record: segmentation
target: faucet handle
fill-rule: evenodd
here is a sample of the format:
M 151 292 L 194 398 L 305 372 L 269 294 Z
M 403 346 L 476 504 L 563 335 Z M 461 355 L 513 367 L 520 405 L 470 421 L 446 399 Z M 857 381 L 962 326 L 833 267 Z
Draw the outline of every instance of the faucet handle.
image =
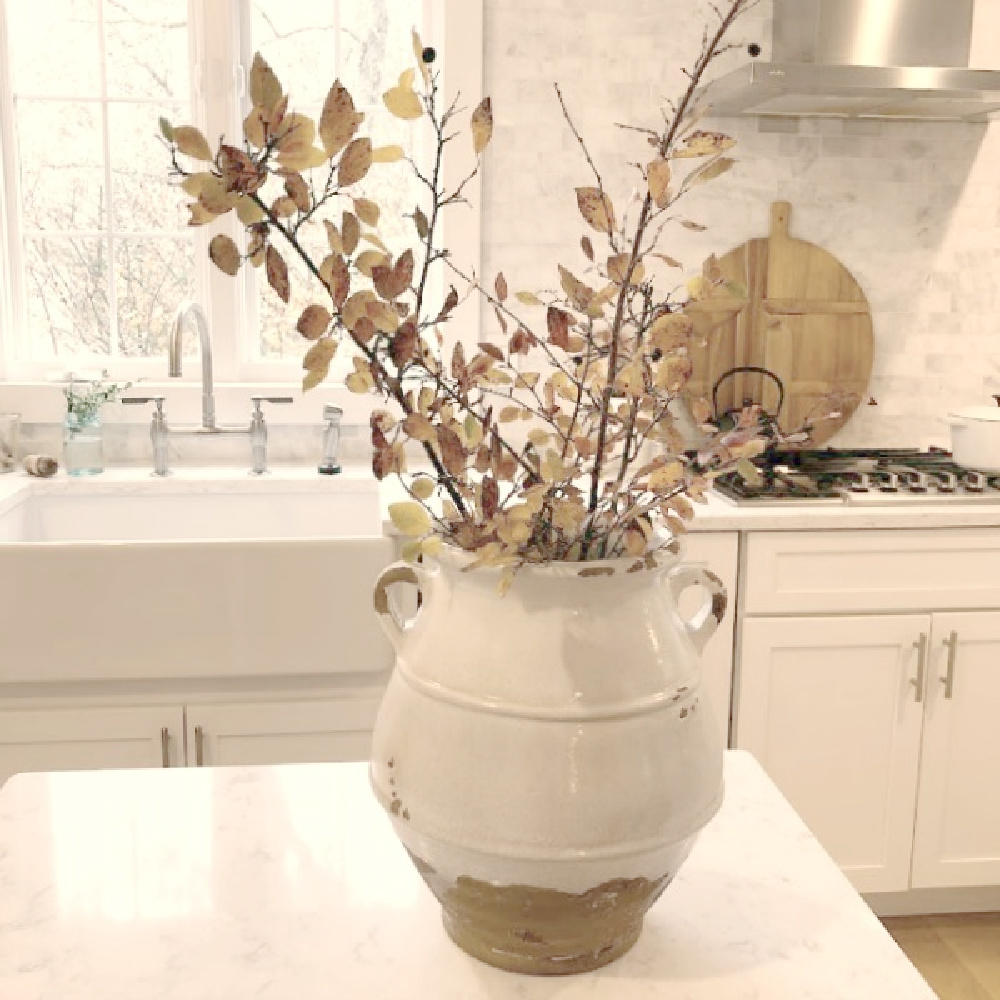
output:
M 165 396 L 161 395 L 153 396 L 140 396 L 120 397 L 120 403 L 127 404 L 139 405 L 153 402 L 156 408 L 156 416 L 162 418 L 164 415 L 163 407 Z
M 252 396 L 251 399 L 257 409 L 261 403 L 265 402 L 270 403 L 291 403 L 294 401 L 292 396 Z

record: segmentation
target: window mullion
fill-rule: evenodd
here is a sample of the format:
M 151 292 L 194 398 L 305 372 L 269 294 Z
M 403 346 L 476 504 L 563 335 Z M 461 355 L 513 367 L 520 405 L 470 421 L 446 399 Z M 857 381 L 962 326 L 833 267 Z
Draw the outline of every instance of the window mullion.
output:
M 105 192 L 104 219 L 105 228 L 104 241 L 107 257 L 107 280 L 109 339 L 109 354 L 112 360 L 117 360 L 119 353 L 118 309 L 117 304 L 117 276 L 115 264 L 115 242 L 113 230 L 113 207 L 114 191 L 111 165 L 110 126 L 108 107 L 108 97 L 104 11 L 104 0 L 97 0 L 97 22 L 98 60 L 100 79 L 100 100 L 102 131 L 102 154 Z

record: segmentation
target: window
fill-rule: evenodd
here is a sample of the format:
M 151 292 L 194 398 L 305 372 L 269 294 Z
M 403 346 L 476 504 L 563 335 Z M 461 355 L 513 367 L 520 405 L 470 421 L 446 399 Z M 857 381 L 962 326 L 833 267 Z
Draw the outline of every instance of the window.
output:
M 182 193 L 166 182 L 170 162 L 157 130 L 157 118 L 196 124 L 209 136 L 240 136 L 240 123 L 249 105 L 245 90 L 253 51 L 260 50 L 278 73 L 295 109 L 316 116 L 330 82 L 339 75 L 352 91 L 377 145 L 401 144 L 420 159 L 422 131 L 383 112 L 380 95 L 412 59 L 410 29 L 414 26 L 442 52 L 446 94 L 460 91 L 471 108 L 481 89 L 481 3 L 463 0 L 112 0 L 0 0 L 0 353 L 6 382 L 42 380 L 50 371 L 75 367 L 107 368 L 113 377 L 144 377 L 154 382 L 165 375 L 165 341 L 174 310 L 185 297 L 200 301 L 209 315 L 218 380 L 225 382 L 298 382 L 303 344 L 294 331 L 296 308 L 276 300 L 251 267 L 245 267 L 236 281 L 218 273 L 207 260 L 207 241 L 219 229 L 241 239 L 234 215 L 208 227 L 187 228 Z M 408 234 L 394 230 L 391 216 L 411 209 L 419 197 L 404 163 L 382 171 L 380 187 L 370 191 L 388 209 L 379 233 L 390 247 Z M 461 212 L 445 238 L 461 259 L 478 262 L 478 219 Z M 292 282 L 303 305 L 316 290 L 292 270 Z M 197 365 L 187 365 L 185 374 L 197 378 Z

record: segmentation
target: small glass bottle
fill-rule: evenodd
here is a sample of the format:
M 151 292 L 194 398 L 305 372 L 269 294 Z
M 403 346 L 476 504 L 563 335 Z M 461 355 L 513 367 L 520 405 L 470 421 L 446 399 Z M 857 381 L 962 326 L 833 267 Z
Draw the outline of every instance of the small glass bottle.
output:
M 338 459 L 338 451 L 341 433 L 341 420 L 344 412 L 340 407 L 330 404 L 326 404 L 323 409 L 323 417 L 326 423 L 323 430 L 322 449 L 322 456 L 318 469 L 319 474 L 329 475 L 340 473 L 341 469 Z
M 66 472 L 72 476 L 85 476 L 99 474 L 104 471 L 103 439 L 102 419 L 99 406 L 86 406 L 77 411 L 68 411 L 65 416 L 63 432 L 63 456 Z M 71 377 L 70 385 L 71 391 L 76 389 L 77 381 Z

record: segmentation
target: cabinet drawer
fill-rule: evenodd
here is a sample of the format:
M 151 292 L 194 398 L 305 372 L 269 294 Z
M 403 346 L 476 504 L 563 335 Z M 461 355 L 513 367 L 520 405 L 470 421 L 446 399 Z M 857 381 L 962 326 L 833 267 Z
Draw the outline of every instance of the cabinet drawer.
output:
M 747 614 L 831 611 L 952 610 L 990 608 L 1000 606 L 1000 528 L 959 528 L 925 530 L 883 530 L 750 533 L 747 542 L 746 583 L 743 608 Z

